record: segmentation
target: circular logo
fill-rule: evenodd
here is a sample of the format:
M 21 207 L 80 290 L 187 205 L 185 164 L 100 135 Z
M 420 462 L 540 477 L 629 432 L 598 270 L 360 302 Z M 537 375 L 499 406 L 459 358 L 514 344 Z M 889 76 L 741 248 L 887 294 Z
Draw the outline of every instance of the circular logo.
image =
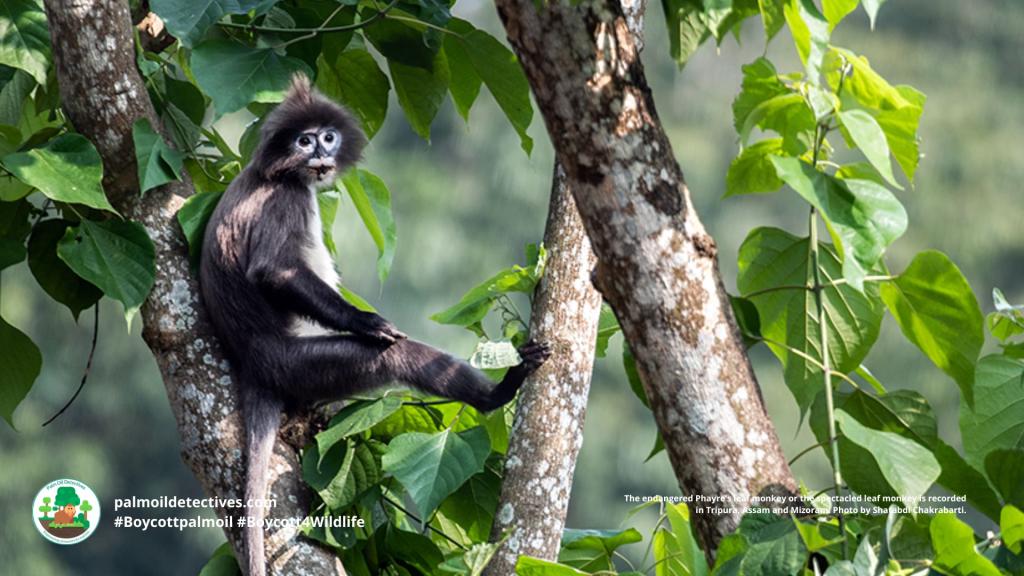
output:
M 83 483 L 72 479 L 59 479 L 48 483 L 38 492 L 32 505 L 33 511 L 33 523 L 42 536 L 52 542 L 64 545 L 76 544 L 86 539 L 95 531 L 100 519 L 100 503 L 95 493 Z

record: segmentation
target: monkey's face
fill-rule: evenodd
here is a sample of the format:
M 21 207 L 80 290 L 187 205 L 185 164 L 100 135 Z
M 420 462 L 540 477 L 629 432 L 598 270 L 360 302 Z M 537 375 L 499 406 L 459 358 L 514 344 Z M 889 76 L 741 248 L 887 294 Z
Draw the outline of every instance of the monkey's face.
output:
M 343 136 L 338 130 L 332 127 L 312 129 L 302 132 L 296 138 L 294 142 L 295 155 L 304 160 L 299 165 L 305 181 L 311 186 L 318 188 L 330 186 L 334 181 L 337 175 L 337 152 L 343 144 Z

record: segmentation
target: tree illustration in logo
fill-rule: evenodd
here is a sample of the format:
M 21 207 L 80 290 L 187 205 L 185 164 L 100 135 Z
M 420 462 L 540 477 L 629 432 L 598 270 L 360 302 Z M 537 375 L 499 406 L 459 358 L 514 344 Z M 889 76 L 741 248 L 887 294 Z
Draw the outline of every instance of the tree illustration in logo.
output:
M 48 513 L 58 509 L 55 507 L 51 506 L 52 498 L 48 497 L 44 497 L 42 500 L 43 504 L 37 508 L 42 514 L 41 520 L 52 520 Z
M 72 538 L 81 534 L 88 528 L 89 524 L 86 518 L 88 512 L 94 509 L 88 501 L 82 501 L 74 487 L 70 486 L 63 486 L 58 488 L 53 501 L 54 507 L 49 507 L 50 497 L 42 498 L 43 505 L 37 509 L 44 514 L 39 519 L 42 526 L 50 533 L 60 538 Z M 51 510 L 55 511 L 52 520 L 47 513 Z M 81 506 L 81 513 L 76 514 L 76 507 Z

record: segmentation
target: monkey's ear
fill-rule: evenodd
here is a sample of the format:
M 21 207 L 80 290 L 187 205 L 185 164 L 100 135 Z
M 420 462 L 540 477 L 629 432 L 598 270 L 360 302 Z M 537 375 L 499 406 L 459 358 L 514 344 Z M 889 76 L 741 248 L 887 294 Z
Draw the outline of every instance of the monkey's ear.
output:
M 313 90 L 309 79 L 303 72 L 297 72 L 292 76 L 290 88 L 286 96 L 286 100 L 292 100 L 307 104 L 313 102 Z

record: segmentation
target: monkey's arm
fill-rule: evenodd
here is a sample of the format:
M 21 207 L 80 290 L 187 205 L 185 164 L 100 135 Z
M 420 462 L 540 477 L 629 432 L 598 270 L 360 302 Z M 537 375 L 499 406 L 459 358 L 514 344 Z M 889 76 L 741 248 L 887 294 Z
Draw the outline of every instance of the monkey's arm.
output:
M 290 261 L 276 253 L 269 257 L 257 258 L 248 265 L 246 276 L 248 281 L 259 287 L 266 296 L 274 305 L 311 319 L 331 329 L 355 334 L 390 343 L 405 338 L 405 334 L 384 318 L 374 313 L 362 311 L 343 299 L 337 291 L 322 280 L 300 260 Z

